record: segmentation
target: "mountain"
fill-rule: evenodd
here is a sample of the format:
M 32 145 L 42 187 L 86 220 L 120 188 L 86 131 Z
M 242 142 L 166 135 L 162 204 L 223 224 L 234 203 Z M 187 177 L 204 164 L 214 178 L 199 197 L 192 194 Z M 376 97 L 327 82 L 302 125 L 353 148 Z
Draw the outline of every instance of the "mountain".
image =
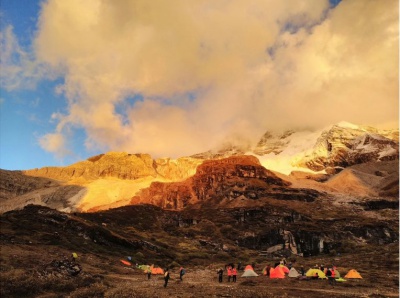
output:
M 211 280 L 217 267 L 232 262 L 255 263 L 257 272 L 267 264 L 271 265 L 284 257 L 298 267 L 304 265 L 306 269 L 317 264 L 337 265 L 342 274 L 355 267 L 363 276 L 363 280 L 334 290 L 340 297 L 382 293 L 398 296 L 398 262 L 394 261 L 398 255 L 399 227 L 399 179 L 398 132 L 378 130 L 342 123 L 317 132 L 291 131 L 283 133 L 266 133 L 254 147 L 227 144 L 217 152 L 212 151 L 178 159 L 153 159 L 150 155 L 109 152 L 66 167 L 51 167 L 21 171 L 0 170 L 0 207 L 1 281 L 0 294 L 5 297 L 40 297 L 44 296 L 103 297 L 106 292 L 112 297 L 154 297 L 160 294 L 156 278 L 146 281 L 141 270 L 121 265 L 120 261 L 130 257 L 139 264 L 154 264 L 176 270 L 182 265 L 189 269 L 184 281 L 172 283 L 166 296 L 192 297 L 194 287 L 208 297 L 226 296 L 226 288 Z M 309 283 L 285 279 L 277 284 L 261 276 L 253 283 L 241 280 L 233 287 L 233 297 L 265 297 L 273 293 L 279 296 L 284 286 L 310 297 Z M 70 261 L 65 258 L 72 252 L 78 253 L 82 272 L 72 278 Z M 320 296 L 327 286 L 314 282 L 312 297 Z M 134 280 L 134 288 L 126 288 Z
M 2 189 L 0 211 L 4 212 L 33 203 L 47 206 L 69 212 L 78 210 L 85 211 L 95 211 L 141 203 L 151 203 L 163 208 L 180 209 L 197 204 L 228 205 L 232 206 L 261 204 L 264 197 L 302 197 L 301 192 L 307 196 L 312 191 L 350 195 L 375 197 L 383 194 L 391 197 L 399 193 L 395 186 L 399 173 L 382 177 L 372 173 L 373 178 L 380 177 L 377 183 L 387 183 L 387 189 L 378 189 L 356 178 L 361 175 L 357 169 L 345 171 L 335 178 L 338 173 L 355 165 L 375 162 L 373 168 L 383 162 L 393 161 L 390 166 L 395 168 L 399 157 L 398 130 L 383 130 L 342 122 L 319 131 L 299 131 L 293 130 L 280 133 L 266 132 L 253 148 L 247 144 L 242 146 L 225 144 L 221 149 L 175 159 L 165 158 L 153 159 L 149 154 L 132 154 L 121 152 L 111 152 L 99 155 L 66 167 L 47 167 L 22 171 L 3 171 L 0 185 Z M 258 177 L 243 177 L 246 167 L 251 168 Z M 279 178 L 281 185 L 277 186 Z M 273 187 L 267 181 L 272 181 Z
M 358 126 L 344 121 L 320 130 L 289 130 L 281 132 L 267 131 L 260 139 L 254 147 L 250 147 L 246 144 L 242 146 L 226 144 L 218 150 L 201 153 L 191 156 L 196 158 L 207 159 L 225 158 L 229 156 L 246 154 L 256 156 L 265 168 L 289 175 L 292 171 L 321 172 L 331 174 L 349 166 L 365 162 L 391 160 L 398 159 L 399 153 L 399 130 L 381 130 L 367 126 Z

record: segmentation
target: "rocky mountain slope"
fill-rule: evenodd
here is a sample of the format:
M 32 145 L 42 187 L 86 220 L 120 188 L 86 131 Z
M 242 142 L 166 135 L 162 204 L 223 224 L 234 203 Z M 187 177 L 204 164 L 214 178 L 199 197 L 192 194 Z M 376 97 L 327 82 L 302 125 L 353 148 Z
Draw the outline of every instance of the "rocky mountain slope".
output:
M 297 198 L 309 198 L 314 191 L 356 196 L 395 196 L 399 172 L 389 175 L 386 170 L 380 171 L 378 167 L 388 161 L 399 161 L 398 131 L 387 131 L 345 123 L 340 123 L 321 131 L 310 132 L 302 131 L 288 131 L 281 134 L 267 132 L 254 148 L 246 147 L 226 147 L 217 152 L 208 152 L 174 160 L 167 158 L 153 159 L 149 154 L 131 154 L 120 152 L 111 152 L 92 157 L 87 160 L 64 167 L 48 167 L 17 172 L 9 171 L 1 171 L 1 203 L 0 208 L 2 212 L 34 203 L 52 207 L 64 211 L 72 211 L 76 210 L 89 211 L 103 210 L 138 203 L 151 203 L 164 208 L 181 209 L 199 202 L 234 206 L 263 204 L 261 199 L 266 197 Z M 377 190 L 373 184 L 365 182 L 361 176 L 366 176 L 356 169 L 339 172 L 352 166 L 369 163 L 381 174 L 372 172 L 372 176 L 382 188 Z M 274 179 L 272 171 L 277 175 Z
M 194 157 L 207 159 L 213 159 L 235 155 L 250 154 L 258 157 L 262 165 L 268 169 L 280 172 L 288 175 L 293 171 L 322 172 L 331 174 L 337 172 L 346 167 L 364 162 L 379 161 L 398 159 L 399 153 L 399 130 L 379 130 L 375 128 L 367 126 L 359 126 L 346 122 L 341 122 L 324 129 L 315 131 L 299 130 L 291 130 L 280 132 L 267 131 L 253 148 L 246 146 L 242 147 L 225 145 L 223 148 L 215 152 L 211 151 L 200 154 L 194 155 Z

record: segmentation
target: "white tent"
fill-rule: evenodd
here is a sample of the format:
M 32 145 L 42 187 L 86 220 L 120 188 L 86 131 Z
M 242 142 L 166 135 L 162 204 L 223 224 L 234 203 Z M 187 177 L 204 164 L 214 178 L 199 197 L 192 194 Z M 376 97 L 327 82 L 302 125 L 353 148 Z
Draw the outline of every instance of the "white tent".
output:
M 247 269 L 249 270 L 245 270 L 245 271 L 241 277 L 256 277 L 259 275 L 253 271 L 255 270 Z
M 289 272 L 288 276 L 290 277 L 294 277 L 295 278 L 299 276 L 300 276 L 300 275 L 296 269 L 292 267 Z

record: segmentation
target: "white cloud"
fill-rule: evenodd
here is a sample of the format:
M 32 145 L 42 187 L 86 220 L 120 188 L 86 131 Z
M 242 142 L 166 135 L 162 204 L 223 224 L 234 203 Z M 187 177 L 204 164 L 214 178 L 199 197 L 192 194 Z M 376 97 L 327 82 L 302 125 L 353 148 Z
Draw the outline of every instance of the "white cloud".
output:
M 196 153 L 214 146 L 233 135 L 255 140 L 267 129 L 298 126 L 319 127 L 343 120 L 363 124 L 379 125 L 385 122 L 398 122 L 398 2 L 393 0 L 383 4 L 379 1 L 347 0 L 330 10 L 328 1 L 173 1 L 75 1 L 49 0 L 42 6 L 35 43 L 37 62 L 51 67 L 52 72 L 62 73 L 66 83 L 56 89 L 68 99 L 68 113 L 58 116 L 57 136 L 74 127 L 84 127 L 88 136 L 87 147 L 150 153 L 156 156 L 177 156 Z M 145 100 L 129 106 L 127 98 L 135 94 L 142 94 Z
M 44 77 L 45 70 L 43 65 L 40 65 L 31 52 L 22 48 L 19 43 L 17 38 L 14 33 L 12 25 L 8 25 L 0 30 L 0 86 L 8 91 L 12 91 L 21 88 L 33 88 L 39 80 Z

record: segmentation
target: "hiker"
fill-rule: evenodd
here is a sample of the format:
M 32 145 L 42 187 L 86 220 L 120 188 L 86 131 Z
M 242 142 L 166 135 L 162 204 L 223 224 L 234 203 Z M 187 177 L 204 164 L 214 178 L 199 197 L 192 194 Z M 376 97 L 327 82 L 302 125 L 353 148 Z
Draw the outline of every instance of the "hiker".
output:
M 323 264 L 321 264 L 320 269 L 323 273 L 324 272 L 324 268 L 325 268 Z
M 185 269 L 182 267 L 180 267 L 180 271 L 179 272 L 180 276 L 180 280 L 183 281 L 183 279 L 182 278 L 185 273 Z
M 233 267 L 232 270 L 233 282 L 237 283 L 236 282 L 237 274 L 237 271 L 235 267 Z
M 219 278 L 219 282 L 221 283 L 223 279 L 223 270 L 221 267 L 217 272 Z
M 232 275 L 232 269 L 230 265 L 227 269 L 228 281 L 229 282 L 230 282 Z
M 72 257 L 71 262 L 74 263 L 75 263 L 78 257 L 77 253 L 73 252 L 72 255 Z
M 164 288 L 166 288 L 170 277 L 169 273 L 168 268 L 165 269 L 164 278 L 165 281 Z
M 301 276 L 304 276 L 305 275 L 305 271 L 304 266 L 301 266 L 300 270 Z
M 335 281 L 336 282 L 335 278 L 335 274 L 333 270 L 331 269 L 333 268 L 328 268 L 326 274 L 327 278 L 328 276 L 328 281 L 330 285 L 334 286 Z
M 332 268 L 330 268 L 332 280 L 332 284 L 333 286 L 336 285 L 336 274 L 334 269 Z
M 148 281 L 151 277 L 151 271 L 149 268 L 147 271 L 147 275 Z
M 265 271 L 266 269 L 266 276 L 269 276 L 270 274 L 270 272 L 271 268 L 269 264 L 267 265 Z
M 241 262 L 239 262 L 237 268 L 237 270 L 241 270 Z

